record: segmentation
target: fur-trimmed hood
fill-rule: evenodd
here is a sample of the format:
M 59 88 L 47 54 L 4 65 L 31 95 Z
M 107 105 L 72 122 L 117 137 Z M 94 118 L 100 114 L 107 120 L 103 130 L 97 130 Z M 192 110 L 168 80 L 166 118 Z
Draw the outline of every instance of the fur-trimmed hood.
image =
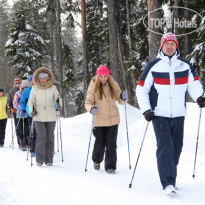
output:
M 54 78 L 53 74 L 48 68 L 44 67 L 42 67 L 38 68 L 34 73 L 33 78 L 34 86 L 35 84 L 38 88 L 42 89 L 46 89 L 50 87 L 54 84 Z M 45 85 L 41 85 L 39 81 L 38 76 L 40 73 L 47 73 L 49 75 L 49 79 L 47 83 Z

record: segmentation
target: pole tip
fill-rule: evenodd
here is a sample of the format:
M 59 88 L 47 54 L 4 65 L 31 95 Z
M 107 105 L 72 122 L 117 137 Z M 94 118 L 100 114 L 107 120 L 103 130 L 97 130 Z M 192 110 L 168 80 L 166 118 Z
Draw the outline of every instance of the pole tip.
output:
M 85 169 L 85 173 L 87 170 L 88 169 Z
M 129 184 L 129 188 L 133 187 L 132 186 L 132 184 Z
M 131 165 L 129 165 L 129 169 L 131 169 Z
M 192 175 L 193 179 L 195 178 L 195 174 Z

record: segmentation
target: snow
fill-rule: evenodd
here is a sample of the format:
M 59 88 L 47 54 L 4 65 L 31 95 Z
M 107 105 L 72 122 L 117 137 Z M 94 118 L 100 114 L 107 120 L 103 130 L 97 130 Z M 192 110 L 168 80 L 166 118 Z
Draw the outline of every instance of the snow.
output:
M 26 29 L 29 30 L 33 30 L 32 26 L 28 24 L 26 24 Z
M 14 40 L 15 39 L 11 38 L 6 42 L 5 47 L 6 47 L 10 46 L 13 42 Z
M 118 144 L 118 154 L 117 171 L 115 175 L 110 175 L 105 172 L 101 163 L 101 171 L 94 171 L 91 158 L 94 139 L 92 135 L 88 165 L 88 170 L 85 174 L 85 165 L 90 134 L 92 117 L 89 113 L 82 114 L 74 117 L 65 119 L 61 118 L 63 142 L 63 154 L 64 162 L 61 161 L 61 153 L 57 151 L 54 157 L 54 166 L 50 167 L 37 167 L 34 159 L 32 168 L 30 165 L 30 159 L 26 161 L 27 152 L 23 152 L 18 149 L 16 141 L 13 149 L 9 148 L 11 140 L 11 123 L 10 118 L 7 123 L 5 146 L 0 149 L 0 204 L 5 205 L 79 205 L 83 204 L 96 205 L 111 205 L 115 204 L 120 205 L 146 205 L 150 204 L 155 205 L 200 205 L 204 204 L 205 176 L 205 127 L 203 126 L 205 119 L 205 114 L 203 109 L 202 114 L 196 168 L 196 176 L 194 180 L 192 177 L 199 117 L 200 108 L 194 103 L 187 103 L 188 110 L 185 122 L 184 145 L 178 169 L 177 186 L 179 190 L 177 195 L 170 197 L 165 196 L 160 184 L 157 170 L 155 153 L 156 151 L 156 144 L 155 137 L 151 123 L 149 125 L 138 163 L 131 189 L 128 189 L 147 123 L 137 109 L 127 104 L 131 160 L 132 168 L 130 171 L 129 166 L 125 120 L 125 113 L 124 106 L 119 105 L 121 119 L 121 123 L 119 127 Z

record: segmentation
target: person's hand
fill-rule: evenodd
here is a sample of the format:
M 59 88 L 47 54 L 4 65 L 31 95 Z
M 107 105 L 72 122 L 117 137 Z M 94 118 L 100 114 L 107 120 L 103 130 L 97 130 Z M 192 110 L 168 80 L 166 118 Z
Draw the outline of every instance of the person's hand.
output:
M 143 113 L 143 114 L 146 120 L 149 122 L 154 118 L 154 113 L 151 109 L 146 111 Z
M 9 107 L 8 106 L 7 111 L 8 116 L 12 115 L 11 114 L 11 108 Z
M 202 108 L 205 107 L 205 97 L 203 95 L 201 96 L 197 99 L 197 103 L 201 109 Z
M 60 111 L 62 107 L 61 106 L 61 105 L 57 103 L 56 106 L 57 110 Z
M 35 117 L 37 114 L 36 110 L 34 110 L 30 113 L 31 117 Z
M 128 99 L 128 95 L 126 91 L 122 91 L 120 95 L 121 99 L 125 101 Z
M 20 117 L 25 117 L 25 112 L 27 111 L 23 110 L 22 110 L 20 114 L 22 116 Z
M 95 115 L 98 110 L 99 109 L 95 106 L 93 106 L 90 111 L 91 114 Z

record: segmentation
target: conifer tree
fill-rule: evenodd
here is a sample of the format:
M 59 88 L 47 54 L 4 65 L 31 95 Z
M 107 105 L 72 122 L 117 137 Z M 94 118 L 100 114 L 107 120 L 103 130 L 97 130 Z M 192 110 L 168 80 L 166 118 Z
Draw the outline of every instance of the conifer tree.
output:
M 9 39 L 6 44 L 6 50 L 9 60 L 9 64 L 14 71 L 14 73 L 20 76 L 32 74 L 38 67 L 42 66 L 42 63 L 45 57 L 42 53 L 43 49 L 45 48 L 46 44 L 44 40 L 37 32 L 34 28 L 35 25 L 32 25 L 32 16 L 35 9 L 35 4 L 32 4 L 32 1 L 21 0 L 16 2 L 13 7 L 13 12 L 11 20 L 11 26 L 10 30 L 11 34 L 10 33 Z

